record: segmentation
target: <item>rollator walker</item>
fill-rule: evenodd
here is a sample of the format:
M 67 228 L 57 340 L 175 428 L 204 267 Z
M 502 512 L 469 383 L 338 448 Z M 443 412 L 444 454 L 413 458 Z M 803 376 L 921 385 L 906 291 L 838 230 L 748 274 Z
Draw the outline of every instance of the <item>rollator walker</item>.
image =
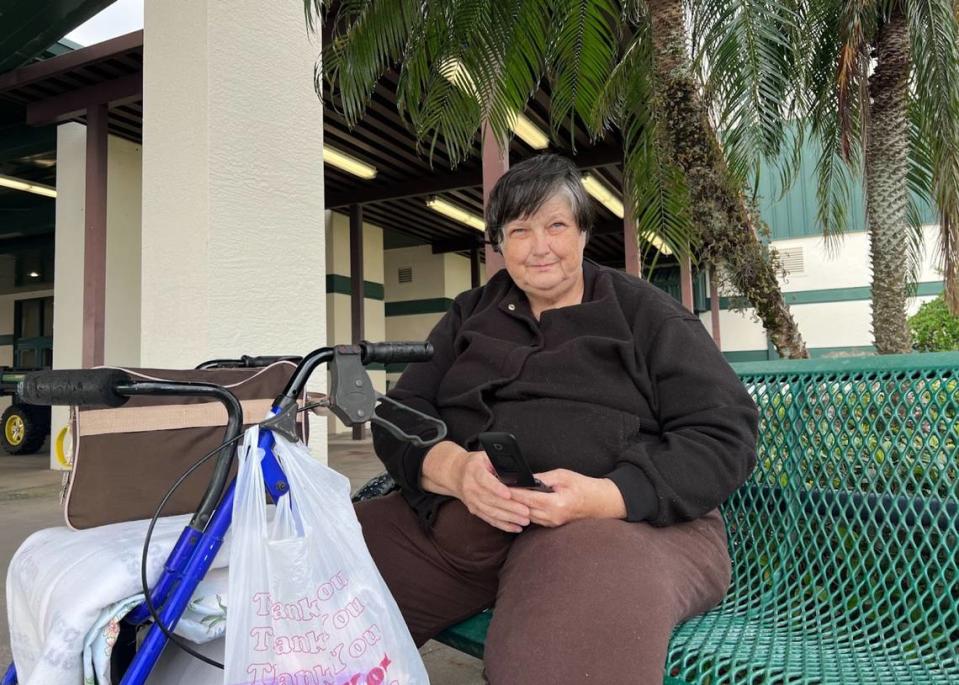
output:
M 207 663 L 222 668 L 220 664 L 195 651 L 173 632 L 199 584 L 209 569 L 231 524 L 236 478 L 231 476 L 236 456 L 236 443 L 244 435 L 243 406 L 229 389 L 212 383 L 135 380 L 122 369 L 107 369 L 47 371 L 27 374 L 19 387 L 19 395 L 30 404 L 119 407 L 135 396 L 169 396 L 206 398 L 218 401 L 227 410 L 227 424 L 223 443 L 196 462 L 173 483 L 160 502 L 146 532 L 141 563 L 141 580 L 145 600 L 125 616 L 121 629 L 127 648 L 114 650 L 112 672 L 122 675 L 119 685 L 143 685 L 169 642 Z M 364 342 L 357 345 L 319 348 L 299 360 L 283 391 L 276 398 L 267 418 L 260 423 L 258 447 L 265 453 L 261 465 L 268 494 L 274 503 L 286 496 L 294 497 L 274 450 L 276 433 L 291 441 L 298 442 L 297 413 L 307 410 L 330 412 L 350 427 L 370 422 L 378 424 L 398 438 L 426 447 L 444 439 L 447 427 L 441 421 L 404 406 L 396 404 L 425 422 L 430 439 L 407 433 L 374 413 L 379 402 L 397 403 L 375 391 L 365 368 L 370 363 L 390 364 L 427 361 L 432 355 L 432 345 L 422 342 L 372 343 Z M 157 521 L 175 490 L 195 471 L 210 459 L 216 459 L 211 479 L 193 515 L 167 557 L 160 579 L 148 589 L 146 567 L 150 540 Z M 309 394 L 304 406 L 299 400 L 312 373 L 322 364 L 330 364 L 331 379 L 329 395 Z M 15 664 L 9 665 L 0 685 L 17 685 Z M 246 357 L 234 363 L 220 359 L 209 366 L 256 366 Z M 270 357 L 263 360 L 294 359 L 289 357 Z

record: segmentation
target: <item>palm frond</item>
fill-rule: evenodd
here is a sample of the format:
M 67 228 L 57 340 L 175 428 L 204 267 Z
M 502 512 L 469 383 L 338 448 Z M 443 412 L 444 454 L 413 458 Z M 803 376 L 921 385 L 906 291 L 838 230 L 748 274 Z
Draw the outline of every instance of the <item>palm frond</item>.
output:
M 569 126 L 571 146 L 575 148 L 575 119 L 588 120 L 594 105 L 609 78 L 618 57 L 620 45 L 620 9 L 616 0 L 555 0 L 552 4 L 555 35 L 549 46 L 546 65 L 551 91 L 551 126 L 555 133 L 564 125 Z
M 939 260 L 945 275 L 947 304 L 953 313 L 959 313 L 959 30 L 956 4 L 951 0 L 915 0 L 906 5 L 913 54 L 916 104 L 921 135 L 928 143 L 933 196 L 940 219 Z
M 933 202 L 934 174 L 930 142 L 921 130 L 921 123 L 916 100 L 913 96 L 910 101 L 909 164 L 906 181 L 909 193 L 909 202 L 907 210 L 908 222 L 908 231 L 906 236 L 907 286 L 911 293 L 915 294 L 916 287 L 921 278 L 925 252 L 925 244 L 923 228 L 923 219 Z
M 765 0 L 706 0 L 691 4 L 694 69 L 702 81 L 706 100 L 710 104 L 715 126 L 720 137 L 729 171 L 742 187 L 757 174 L 762 159 L 787 164 L 798 158 L 795 153 L 782 155 L 788 140 L 787 121 L 795 113 L 799 101 L 794 90 L 802 64 L 801 54 L 804 37 L 799 25 L 801 6 L 799 2 L 769 2 Z M 790 182 L 796 171 L 795 166 L 783 166 L 781 178 Z
M 839 49 L 836 73 L 837 113 L 840 124 L 840 146 L 844 159 L 849 160 L 852 154 L 852 139 L 857 131 L 861 134 L 868 130 L 864 119 L 868 114 L 868 107 L 863 104 L 868 102 L 868 76 L 871 38 L 875 32 L 876 9 L 874 0 L 849 0 L 844 6 L 839 22 L 839 35 L 842 43 Z M 859 122 L 855 122 L 856 111 L 859 115 Z
M 391 65 L 401 60 L 408 36 L 423 19 L 420 3 L 414 0 L 343 0 L 333 21 L 333 30 L 330 45 L 324 46 L 321 60 L 322 74 L 330 85 L 348 123 L 353 126 L 364 114 L 377 81 Z M 316 85 L 319 92 L 322 85 L 318 80 Z
M 616 121 L 624 138 L 624 186 L 626 190 L 624 199 L 629 205 L 642 253 L 649 251 L 654 238 L 658 238 L 680 258 L 692 256 L 701 239 L 692 218 L 691 200 L 684 173 L 665 153 L 662 124 L 658 119 L 652 77 L 651 40 L 646 27 L 635 36 L 622 63 L 623 69 L 616 72 L 603 96 L 607 103 L 596 108 L 604 111 L 611 121 Z M 602 117 L 597 113 L 593 114 L 594 121 Z

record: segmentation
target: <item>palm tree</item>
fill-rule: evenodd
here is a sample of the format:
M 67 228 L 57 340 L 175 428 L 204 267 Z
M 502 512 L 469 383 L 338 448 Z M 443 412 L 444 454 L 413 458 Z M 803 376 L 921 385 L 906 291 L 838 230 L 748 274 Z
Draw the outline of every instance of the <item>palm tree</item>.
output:
M 355 122 L 363 115 L 375 83 L 389 67 L 400 66 L 396 103 L 419 139 L 433 143 L 441 139 L 454 162 L 472 155 L 476 135 L 485 120 L 498 137 L 507 137 L 512 120 L 545 81 L 551 96 L 551 124 L 555 136 L 564 124 L 583 122 L 597 140 L 617 128 L 624 138 L 625 196 L 632 206 L 640 241 L 657 234 L 677 254 L 721 265 L 727 277 L 753 306 L 782 357 L 807 357 L 805 346 L 787 307 L 776 278 L 775 259 L 757 238 L 761 225 L 743 190 L 756 153 L 776 155 L 781 149 L 783 114 L 769 101 L 786 95 L 791 81 L 783 74 L 775 84 L 765 77 L 764 63 L 738 72 L 730 91 L 740 98 L 733 107 L 721 108 L 728 116 L 720 120 L 736 133 L 718 138 L 691 59 L 683 0 L 377 0 L 343 0 L 327 20 L 332 29 L 317 79 L 327 78 L 348 120 Z M 766 3 L 786 8 L 775 13 L 780 23 L 748 19 L 761 41 L 759 61 L 773 60 L 782 75 L 794 59 L 791 43 L 796 28 L 789 3 Z M 311 27 L 325 13 L 322 0 L 303 0 Z M 467 74 L 460 82 L 450 77 L 449 64 Z M 759 101 L 762 107 L 757 116 L 747 110 Z
M 927 199 L 934 200 L 940 219 L 940 258 L 946 278 L 946 299 L 952 312 L 959 311 L 959 36 L 954 0 L 812 0 L 806 5 L 809 47 L 805 82 L 811 131 L 823 149 L 818 161 L 820 221 L 830 238 L 845 230 L 849 184 L 864 175 L 872 276 L 873 326 L 874 344 L 880 353 L 909 352 L 912 348 L 905 307 L 910 284 L 918 279 L 923 247 L 918 204 Z

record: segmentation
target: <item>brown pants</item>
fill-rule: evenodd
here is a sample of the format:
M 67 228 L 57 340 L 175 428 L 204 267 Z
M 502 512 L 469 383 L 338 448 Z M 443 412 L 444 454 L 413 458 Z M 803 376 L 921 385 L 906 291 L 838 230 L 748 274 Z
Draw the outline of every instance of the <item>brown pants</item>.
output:
M 616 520 L 580 520 L 554 529 L 531 526 L 518 535 L 501 532 L 470 514 L 459 500 L 442 504 L 429 535 L 420 528 L 413 512 L 398 492 L 355 505 L 370 552 L 401 610 L 418 646 L 444 629 L 496 603 L 485 647 L 485 667 L 492 685 L 519 685 L 549 683 L 630 683 L 661 685 L 670 631 L 682 620 L 707 610 L 722 600 L 731 575 L 724 525 L 717 510 L 698 520 L 665 528 Z

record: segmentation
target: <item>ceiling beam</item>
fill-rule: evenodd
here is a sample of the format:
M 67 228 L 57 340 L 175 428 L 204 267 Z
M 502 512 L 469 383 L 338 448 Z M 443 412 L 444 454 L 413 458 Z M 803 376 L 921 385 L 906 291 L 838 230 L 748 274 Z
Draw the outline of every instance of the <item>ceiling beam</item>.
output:
M 32 0 L 28 3 L 21 0 L 0 0 L 0 15 L 3 19 L 3 30 L 0 36 L 0 73 L 17 68 L 42 53 L 64 36 L 114 2 L 114 0 Z
M 482 184 L 482 173 L 480 168 L 449 173 L 432 174 L 398 183 L 374 187 L 356 186 L 351 192 L 337 193 L 328 193 L 326 199 L 326 208 L 331 209 L 356 204 L 363 204 L 423 195 L 428 195 L 474 187 Z M 622 149 L 617 145 L 604 145 L 582 151 L 570 157 L 580 170 L 620 163 L 622 159 Z
M 143 42 L 143 31 L 139 30 L 134 32 L 65 54 L 22 67 L 0 75 L 0 93 L 22 87 L 51 77 L 60 75 L 79 67 L 87 67 L 94 63 L 106 60 L 138 48 L 142 50 Z
M 119 106 L 141 100 L 143 91 L 142 72 L 102 82 L 83 88 L 67 92 L 63 94 L 27 104 L 27 123 L 32 126 L 64 122 L 85 114 L 86 110 L 93 105 L 106 104 L 110 106 Z

